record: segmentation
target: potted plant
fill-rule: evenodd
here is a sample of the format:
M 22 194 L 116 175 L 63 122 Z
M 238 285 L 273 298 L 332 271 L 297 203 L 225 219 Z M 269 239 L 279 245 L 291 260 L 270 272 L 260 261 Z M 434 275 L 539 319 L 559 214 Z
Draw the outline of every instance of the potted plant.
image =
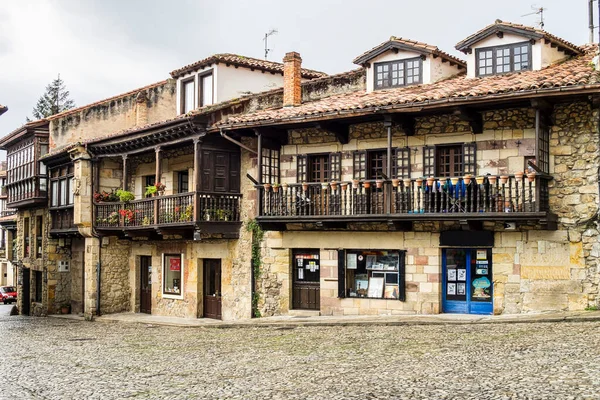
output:
M 320 184 L 322 185 L 321 186 L 323 190 L 326 190 L 328 187 L 328 183 L 324 182 Z
M 353 187 L 354 189 L 358 189 L 359 185 L 359 180 L 357 179 L 353 179 L 352 181 Z
M 124 190 L 120 189 L 116 191 L 116 192 L 117 197 L 118 195 L 119 201 L 126 203 L 131 201 L 135 199 L 135 195 L 131 192 Z
M 477 184 L 480 185 L 484 183 L 485 177 L 483 176 L 477 176 L 476 179 Z
M 309 187 L 308 183 L 304 182 L 303 181 L 302 186 L 303 191 L 307 191 L 308 189 L 308 185 Z
M 144 216 L 142 221 L 142 225 L 146 226 L 150 225 L 150 220 L 149 216 Z
M 399 185 L 400 179 L 395 178 L 393 179 L 392 180 L 392 186 L 397 188 Z
M 472 177 L 470 174 L 467 174 L 463 176 L 463 180 L 465 184 L 465 185 L 469 185 L 471 181 Z
M 112 225 L 118 224 L 119 220 L 119 213 L 116 211 L 114 211 L 110 213 L 106 220 L 106 222 L 107 222 Z
M 271 186 L 271 184 L 270 183 L 266 183 L 263 185 L 266 192 L 268 192 L 270 190 Z
M 119 215 L 124 218 L 124 219 L 127 223 L 131 223 L 135 221 L 135 213 L 140 211 L 136 210 L 136 211 L 128 209 L 120 209 L 119 211 Z
M 427 186 L 432 186 L 435 180 L 435 178 L 433 177 L 428 177 L 426 181 L 427 182 Z
M 60 308 L 61 314 L 70 314 L 70 303 L 64 303 L 60 305 Z
M 273 190 L 276 194 L 279 191 L 280 185 L 279 183 L 275 183 L 273 184 L 272 185 Z
M 370 182 L 368 181 L 364 181 L 363 183 L 363 187 L 366 189 L 370 188 Z
M 287 190 L 289 186 L 288 183 L 284 182 L 283 184 L 282 182 L 282 187 L 284 191 L 288 191 Z
M 497 181 L 497 176 L 493 175 L 489 175 L 491 176 L 488 176 L 488 181 L 491 185 L 495 185 Z
M 459 178 L 457 177 L 451 177 L 450 180 L 452 185 L 456 186 L 458 184 Z
M 504 185 L 505 184 L 508 182 L 509 176 L 507 175 L 501 175 L 500 178 L 500 183 Z
M 377 179 L 376 182 L 376 187 L 379 189 L 383 187 L 383 180 L 379 179 Z
M 535 181 L 536 173 L 534 170 L 533 172 L 531 172 L 527 173 L 527 177 L 529 182 L 533 182 Z
M 337 190 L 338 182 L 336 181 L 332 181 L 331 183 L 331 187 L 333 191 L 336 191 Z
M 515 172 L 514 176 L 517 181 L 522 181 L 522 180 L 524 176 L 524 172 L 522 171 L 518 171 L 520 172 Z
M 154 186 L 156 187 L 157 191 L 161 197 L 162 196 L 163 196 L 166 189 L 166 185 L 160 182 L 156 182 Z
M 216 209 L 215 212 L 216 217 L 218 221 L 228 221 L 231 214 L 232 213 L 228 210 L 224 209 Z
M 340 185 L 342 190 L 345 191 L 347 190 L 348 186 L 348 182 L 341 182 Z
M 424 180 L 422 179 L 424 178 L 417 178 L 416 181 L 417 187 L 421 187 Z
M 403 181 L 405 187 L 407 188 L 411 186 L 412 180 L 409 178 L 405 178 Z

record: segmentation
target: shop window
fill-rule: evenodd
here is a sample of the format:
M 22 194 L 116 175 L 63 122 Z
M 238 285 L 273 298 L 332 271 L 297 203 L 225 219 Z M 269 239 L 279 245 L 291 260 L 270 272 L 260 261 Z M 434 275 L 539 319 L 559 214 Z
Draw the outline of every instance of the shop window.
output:
M 393 250 L 347 250 L 340 252 L 338 276 L 340 285 L 339 292 L 340 297 L 373 298 L 378 299 L 405 300 L 404 278 L 405 252 Z
M 42 258 L 43 253 L 42 249 L 43 241 L 43 217 L 41 216 L 36 216 L 36 222 L 35 226 L 36 232 L 36 258 Z
M 163 259 L 163 296 L 168 297 L 183 298 L 182 294 L 183 292 L 183 269 L 184 267 L 182 254 L 164 254 Z

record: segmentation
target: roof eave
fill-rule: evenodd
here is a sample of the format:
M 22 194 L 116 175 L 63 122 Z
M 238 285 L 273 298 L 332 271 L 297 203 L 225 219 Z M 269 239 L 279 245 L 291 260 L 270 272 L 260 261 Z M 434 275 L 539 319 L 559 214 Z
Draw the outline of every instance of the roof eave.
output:
M 361 65 L 386 52 L 394 49 L 414 52 L 423 55 L 428 55 L 433 53 L 425 49 L 422 49 L 410 46 L 390 40 L 381 44 L 367 53 L 356 58 L 352 62 L 358 65 Z
M 524 29 L 502 25 L 492 25 L 478 33 L 467 38 L 459 42 L 455 45 L 455 49 L 464 53 L 468 52 L 472 45 L 477 43 L 494 34 L 499 32 L 512 33 L 530 39 L 539 39 L 544 38 L 544 35 L 537 32 L 534 32 Z

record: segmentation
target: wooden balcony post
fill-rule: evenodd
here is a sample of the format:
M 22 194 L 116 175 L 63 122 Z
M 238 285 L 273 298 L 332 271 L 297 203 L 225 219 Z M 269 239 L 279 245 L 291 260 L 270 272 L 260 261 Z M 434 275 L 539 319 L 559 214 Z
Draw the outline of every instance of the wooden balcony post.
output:
M 122 163 L 123 167 L 122 176 L 122 189 L 126 191 L 128 189 L 127 178 L 127 158 L 128 158 L 127 154 L 123 154 L 122 157 Z
M 259 130 L 255 129 L 254 131 L 257 136 L 258 140 L 257 147 L 257 165 L 258 171 L 257 178 L 259 184 L 262 184 L 263 177 L 262 156 L 262 135 Z M 262 215 L 263 207 L 263 191 L 262 187 L 257 189 L 258 199 L 258 209 L 255 215 Z
M 157 146 L 155 149 L 155 163 L 156 167 L 155 174 L 155 183 L 161 182 L 161 147 Z M 159 203 L 157 198 L 153 198 L 154 206 L 154 224 L 158 226 L 159 220 Z
M 194 148 L 194 201 L 194 221 L 197 222 L 202 219 L 202 214 L 200 208 L 200 202 L 199 193 L 201 190 L 201 184 L 202 148 L 202 141 L 200 138 L 196 138 L 193 140 Z
M 384 126 L 387 130 L 387 146 L 386 169 L 386 174 L 389 179 L 393 178 L 392 173 L 392 123 L 391 116 L 388 115 L 384 117 Z M 389 183 L 384 186 L 384 194 L 385 198 L 384 207 L 385 213 L 390 213 L 392 208 L 391 206 L 392 192 L 392 187 Z

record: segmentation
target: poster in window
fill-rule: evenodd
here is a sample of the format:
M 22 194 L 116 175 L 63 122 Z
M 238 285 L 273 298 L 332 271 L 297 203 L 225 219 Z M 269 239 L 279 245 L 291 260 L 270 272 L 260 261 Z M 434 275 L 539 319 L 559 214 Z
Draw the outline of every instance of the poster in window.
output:
M 357 254 L 347 254 L 347 269 L 357 269 Z
M 466 269 L 458 269 L 458 275 L 457 280 L 460 281 L 466 281 Z
M 477 260 L 487 260 L 487 250 L 477 250 L 476 254 L 477 256 Z
M 384 282 L 384 278 L 377 278 L 371 277 L 369 280 L 368 297 L 373 298 L 380 298 L 383 296 Z
M 298 271 L 298 278 L 299 280 L 303 280 L 304 278 L 304 269 L 300 268 L 296 271 Z
M 367 255 L 366 258 L 366 269 L 373 269 L 377 259 L 377 256 L 375 255 Z
M 450 295 L 456 295 L 456 283 L 448 283 L 447 286 L 447 294 Z
M 448 269 L 447 273 L 448 277 L 448 281 L 456 281 L 456 270 L 454 269 Z
M 460 295 L 465 295 L 466 288 L 466 284 L 464 283 L 458 283 L 457 286 L 457 294 Z
M 180 271 L 181 269 L 181 260 L 178 258 L 171 258 L 170 261 L 170 271 Z
M 389 299 L 398 299 L 398 293 L 399 295 L 398 289 L 398 285 L 392 285 L 386 284 L 384 294 L 384 298 Z

